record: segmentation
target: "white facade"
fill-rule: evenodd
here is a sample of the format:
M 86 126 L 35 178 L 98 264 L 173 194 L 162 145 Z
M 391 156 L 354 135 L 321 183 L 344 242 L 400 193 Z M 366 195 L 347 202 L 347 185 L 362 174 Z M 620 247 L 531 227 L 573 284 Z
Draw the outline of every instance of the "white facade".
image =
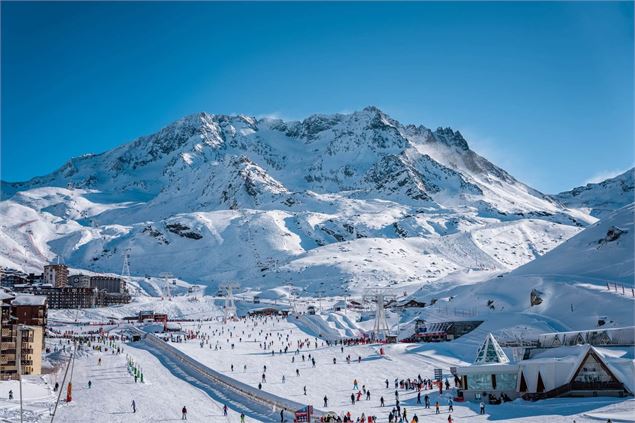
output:
M 538 399 L 566 395 L 570 396 L 615 395 L 632 394 L 635 382 L 635 362 L 629 357 L 634 351 L 600 349 L 587 345 L 552 348 L 536 353 L 533 358 L 513 363 L 506 362 L 498 363 L 494 361 L 498 355 L 492 352 L 496 349 L 486 340 L 477 357 L 481 364 L 457 368 L 457 374 L 462 386 L 461 390 L 465 400 L 476 400 L 487 399 L 490 395 L 497 399 L 504 395 L 512 399 L 521 396 L 527 399 Z M 490 362 L 481 362 L 485 356 L 484 349 L 490 348 Z

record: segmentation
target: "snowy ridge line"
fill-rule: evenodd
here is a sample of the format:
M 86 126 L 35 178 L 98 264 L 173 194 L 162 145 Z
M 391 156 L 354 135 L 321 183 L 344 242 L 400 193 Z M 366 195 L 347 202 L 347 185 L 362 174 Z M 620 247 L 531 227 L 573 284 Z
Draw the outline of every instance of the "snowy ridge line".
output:
M 244 401 L 240 401 L 245 407 L 251 409 L 248 404 L 254 401 L 272 408 L 276 410 L 282 410 L 293 415 L 296 411 L 306 407 L 306 404 L 298 403 L 263 391 L 229 377 L 222 374 L 204 365 L 182 352 L 168 344 L 151 333 L 147 333 L 137 328 L 131 327 L 130 330 L 135 333 L 142 336 L 144 341 L 146 341 L 182 363 L 210 381 L 243 397 Z M 318 422 L 320 417 L 326 413 L 314 408 L 314 421 Z

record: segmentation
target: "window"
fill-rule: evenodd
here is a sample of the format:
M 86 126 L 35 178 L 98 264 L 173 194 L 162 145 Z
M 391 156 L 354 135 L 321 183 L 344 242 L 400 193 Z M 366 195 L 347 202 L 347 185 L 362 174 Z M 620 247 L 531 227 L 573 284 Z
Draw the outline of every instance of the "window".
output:
M 467 389 L 481 391 L 492 390 L 492 379 L 490 374 L 471 374 L 469 380 Z
M 520 388 L 520 392 L 527 392 L 528 388 L 527 389 L 527 384 L 523 372 L 521 372 Z
M 616 380 L 605 369 L 603 365 L 598 361 L 594 355 L 589 354 L 584 361 L 574 379 L 575 382 L 591 383 L 604 382 L 611 382 Z
M 540 393 L 544 392 L 545 388 L 545 387 L 540 371 L 538 374 L 537 388 L 535 392 Z
M 517 385 L 517 374 L 513 373 L 502 373 L 496 375 L 496 379 L 497 387 L 496 389 L 503 391 L 511 390 L 515 390 Z

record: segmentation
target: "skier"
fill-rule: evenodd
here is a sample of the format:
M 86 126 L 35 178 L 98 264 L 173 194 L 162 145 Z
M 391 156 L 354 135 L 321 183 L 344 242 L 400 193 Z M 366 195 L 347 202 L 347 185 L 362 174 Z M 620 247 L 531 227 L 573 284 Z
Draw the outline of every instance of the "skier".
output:
M 228 415 L 228 409 L 226 403 L 223 407 L 223 415 L 226 416 Z
M 134 413 L 136 413 L 136 405 L 135 400 L 132 400 L 131 405 L 133 412 Z
M 304 394 L 306 397 L 307 393 L 306 386 L 303 387 Z
M 370 400 L 371 399 L 371 395 L 370 390 L 367 390 L 366 393 L 366 400 Z
M 485 406 L 484 402 L 481 401 L 480 404 L 480 414 L 483 415 L 485 414 Z
M 358 384 L 357 379 L 354 379 L 353 385 L 354 383 L 353 390 L 358 390 Z
M 417 404 L 421 404 L 421 392 L 418 392 L 417 397 Z
M 241 423 L 245 423 L 245 417 L 244 413 L 241 413 L 240 416 L 240 421 Z
M 324 397 L 324 407 L 326 408 L 328 405 L 328 399 L 326 395 Z
M 280 422 L 284 422 L 284 410 L 281 409 L 280 414 Z
M 449 412 L 453 412 L 453 401 L 451 397 L 448 401 L 449 405 Z
M 440 414 L 439 403 L 437 400 L 435 403 L 435 414 Z
M 9 400 L 13 400 L 13 391 L 11 390 L 9 390 L 8 396 Z
M 385 381 L 386 389 L 390 388 L 389 387 L 389 382 L 387 378 Z
M 354 393 L 351 393 L 351 401 L 352 405 L 355 405 L 355 397 Z
M 54 392 L 58 392 L 57 391 L 59 387 L 59 383 L 57 382 L 56 382 L 53 390 Z
M 90 389 L 92 385 L 92 383 L 89 379 L 88 384 L 88 388 Z
M 283 374 L 282 376 L 282 383 L 284 384 L 286 380 L 285 376 Z
M 187 420 L 187 411 L 186 406 L 183 406 L 182 411 L 182 420 Z
M 385 403 L 384 405 L 384 399 L 382 395 L 380 398 L 380 406 L 383 407 L 384 407 Z
M 448 423 L 453 423 L 453 420 L 451 415 L 448 415 Z
M 100 357 L 98 360 L 98 366 L 101 366 L 101 362 L 102 360 Z
M 424 397 L 424 404 L 425 404 L 424 408 L 430 408 L 430 400 L 428 395 L 426 394 Z

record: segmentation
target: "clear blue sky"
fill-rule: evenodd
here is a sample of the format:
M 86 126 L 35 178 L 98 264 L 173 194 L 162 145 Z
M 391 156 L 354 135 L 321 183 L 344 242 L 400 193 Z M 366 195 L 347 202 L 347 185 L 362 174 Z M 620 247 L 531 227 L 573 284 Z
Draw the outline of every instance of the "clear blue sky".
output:
M 568 189 L 600 175 L 627 169 L 633 165 L 633 3 L 363 3 L 49 3 L 3 3 L 2 7 L 2 180 L 16 181 L 51 172 L 73 156 L 89 152 L 101 152 L 158 129 L 182 116 L 199 111 L 302 118 L 310 114 L 350 111 L 374 104 L 404 123 L 420 123 L 428 127 L 449 126 L 463 131 L 473 148 L 532 186 L 549 193 Z

